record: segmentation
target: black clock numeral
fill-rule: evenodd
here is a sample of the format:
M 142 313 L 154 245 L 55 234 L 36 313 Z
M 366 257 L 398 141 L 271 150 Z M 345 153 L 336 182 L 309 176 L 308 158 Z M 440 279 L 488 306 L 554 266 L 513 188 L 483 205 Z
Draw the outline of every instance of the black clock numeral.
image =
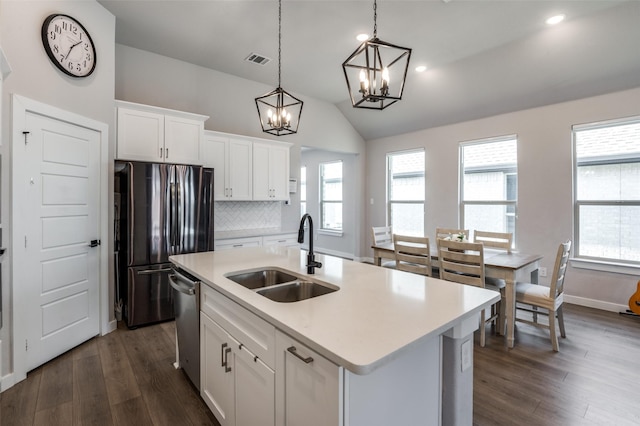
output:
M 77 64 L 76 71 L 79 72 L 83 69 L 82 68 L 80 64 Z
M 56 54 L 61 52 L 59 52 L 59 47 L 57 44 L 52 46 L 54 47 L 52 48 L 53 50 Z
M 54 32 L 57 33 L 61 34 L 62 33 L 62 29 L 61 28 L 58 24 L 55 24 L 54 28 Z
M 73 62 L 69 62 L 68 65 L 69 70 L 72 71 L 73 71 L 74 65 L 74 63 Z
M 87 53 L 85 58 L 86 58 L 85 60 L 90 62 L 91 60 L 92 62 L 92 57 L 90 53 Z
M 57 36 L 55 31 L 50 31 L 49 34 L 50 39 L 53 41 L 55 41 Z
M 60 63 L 62 63 L 64 61 L 65 57 L 64 55 L 60 54 Z

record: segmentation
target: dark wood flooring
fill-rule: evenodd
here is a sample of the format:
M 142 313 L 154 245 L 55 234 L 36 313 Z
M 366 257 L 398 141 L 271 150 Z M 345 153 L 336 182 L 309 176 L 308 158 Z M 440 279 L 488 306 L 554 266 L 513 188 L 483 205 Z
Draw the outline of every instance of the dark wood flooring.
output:
M 516 347 L 512 349 L 505 348 L 502 337 L 487 333 L 487 346 L 479 348 L 477 332 L 474 356 L 474 425 L 640 425 L 640 319 L 621 316 L 614 313 L 565 304 L 565 320 L 568 338 L 560 340 L 560 353 L 553 353 L 547 331 L 522 324 L 517 324 Z M 172 367 L 175 356 L 173 322 L 132 330 L 122 327 L 106 336 L 95 338 L 31 372 L 26 379 L 0 395 L 0 422 L 2 426 L 25 425 L 172 425 L 219 425 L 182 372 Z

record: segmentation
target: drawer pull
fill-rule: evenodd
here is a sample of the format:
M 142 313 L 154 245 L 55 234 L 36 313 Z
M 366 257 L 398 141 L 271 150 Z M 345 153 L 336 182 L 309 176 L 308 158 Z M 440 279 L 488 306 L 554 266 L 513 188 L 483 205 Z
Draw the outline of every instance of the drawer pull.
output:
M 290 346 L 292 347 L 287 348 L 288 353 L 289 352 L 299 359 L 308 364 L 314 361 L 312 357 L 303 357 L 299 354 L 297 352 L 295 346 Z
M 229 347 L 225 349 L 225 373 L 229 372 L 232 370 L 230 366 L 228 364 L 228 354 L 231 353 L 232 349 Z
M 227 343 L 223 343 L 221 346 L 221 365 L 222 367 L 226 367 L 225 356 L 225 348 L 226 348 L 228 344 Z

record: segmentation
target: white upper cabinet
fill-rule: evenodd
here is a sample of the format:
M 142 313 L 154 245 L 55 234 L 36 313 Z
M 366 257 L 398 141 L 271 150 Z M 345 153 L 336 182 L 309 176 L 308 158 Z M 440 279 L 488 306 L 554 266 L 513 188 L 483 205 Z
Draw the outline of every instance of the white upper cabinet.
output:
M 288 191 L 290 152 L 291 144 L 278 142 L 274 142 L 211 131 L 205 131 L 202 149 L 202 157 L 204 166 L 214 168 L 214 200 L 219 201 L 244 201 L 251 200 L 270 201 L 287 200 L 289 196 Z
M 254 166 L 253 185 L 253 199 L 270 201 L 285 200 L 289 199 L 288 187 L 289 175 L 289 150 L 290 146 L 288 144 L 272 143 L 254 142 L 253 147 Z
M 117 149 L 116 158 L 125 160 L 161 162 L 184 164 L 202 164 L 201 150 L 204 128 L 204 121 L 209 117 L 200 115 L 121 101 L 117 101 Z
M 214 168 L 214 201 L 241 201 L 252 200 L 252 171 L 253 156 L 252 144 L 251 140 L 216 132 L 206 131 L 202 149 L 204 166 Z

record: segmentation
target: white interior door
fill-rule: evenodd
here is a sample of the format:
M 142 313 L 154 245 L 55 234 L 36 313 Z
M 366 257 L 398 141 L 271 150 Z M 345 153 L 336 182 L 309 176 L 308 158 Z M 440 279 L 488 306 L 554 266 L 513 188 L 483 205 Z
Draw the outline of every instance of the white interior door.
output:
M 14 142 L 13 155 L 14 203 L 20 203 L 20 207 L 14 206 L 14 290 L 19 286 L 24 302 L 15 308 L 24 310 L 19 316 L 25 320 L 24 329 L 26 358 L 23 363 L 26 372 L 87 340 L 99 333 L 99 248 L 90 246 L 91 241 L 100 238 L 98 214 L 100 190 L 100 132 L 26 110 L 24 120 L 26 134 L 24 144 Z

